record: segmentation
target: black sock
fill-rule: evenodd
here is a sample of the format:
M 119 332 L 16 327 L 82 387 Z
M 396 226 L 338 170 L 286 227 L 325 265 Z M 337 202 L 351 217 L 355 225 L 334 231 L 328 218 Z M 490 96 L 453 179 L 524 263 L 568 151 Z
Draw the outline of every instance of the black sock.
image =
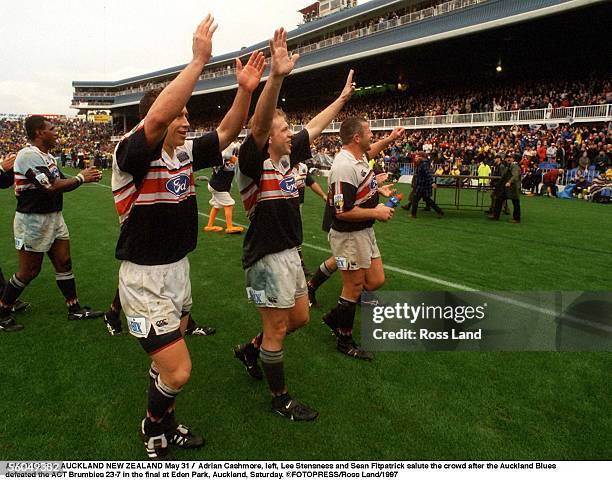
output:
M 188 315 L 188 319 L 186 327 L 186 332 L 190 332 L 197 327 L 195 320 L 193 318 L 190 313 L 182 313 L 182 316 L 180 317 L 184 317 L 184 315 Z
M 319 267 L 313 277 L 309 280 L 308 284 L 310 288 L 315 291 L 326 281 L 330 278 L 330 276 L 338 269 L 330 270 L 324 261 Z
M 72 271 L 62 273 L 56 272 L 56 282 L 60 290 L 65 298 L 66 304 L 70 312 L 78 311 L 80 307 L 76 291 L 76 284 L 74 276 Z
M 21 281 L 15 273 L 6 285 L 0 303 L 0 317 L 4 317 L 10 315 L 13 306 L 27 285 L 28 283 Z
M 340 297 L 336 307 L 335 318 L 337 322 L 339 337 L 340 342 L 347 342 L 352 340 L 352 334 L 356 310 L 357 303 L 353 301 Z
M 251 341 L 250 344 L 257 350 L 259 350 L 262 342 L 263 340 L 263 332 L 259 332 Z
M 119 318 L 122 308 L 119 294 L 119 290 L 117 289 L 113 300 L 109 310 L 106 314 L 107 317 L 112 319 L 115 320 Z
M 284 373 L 283 350 L 277 351 L 268 351 L 263 348 L 260 348 L 260 358 L 262 363 L 262 367 L 269 385 L 270 390 L 275 397 L 286 393 Z
M 147 417 L 145 423 L 145 434 L 149 436 L 157 436 L 163 433 L 165 429 L 162 422 L 169 412 L 174 410 L 175 399 L 181 389 L 174 389 L 164 384 L 159 374 L 154 382 L 150 383 L 148 394 Z

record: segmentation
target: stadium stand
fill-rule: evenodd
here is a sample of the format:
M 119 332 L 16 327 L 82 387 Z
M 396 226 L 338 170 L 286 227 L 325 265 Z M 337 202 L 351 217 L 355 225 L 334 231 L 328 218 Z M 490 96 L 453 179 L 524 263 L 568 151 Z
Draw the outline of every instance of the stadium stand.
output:
M 56 151 L 52 153 L 61 159 L 63 164 L 78 166 L 80 161 L 82 167 L 86 162 L 90 165 L 106 168 L 110 167 L 109 160 L 115 143 L 111 142 L 112 127 L 109 123 L 98 123 L 75 118 L 57 116 L 52 119 L 59 131 L 58 145 Z M 12 120 L 0 119 L 0 158 L 12 152 L 16 153 L 27 144 L 26 134 L 22 120 Z

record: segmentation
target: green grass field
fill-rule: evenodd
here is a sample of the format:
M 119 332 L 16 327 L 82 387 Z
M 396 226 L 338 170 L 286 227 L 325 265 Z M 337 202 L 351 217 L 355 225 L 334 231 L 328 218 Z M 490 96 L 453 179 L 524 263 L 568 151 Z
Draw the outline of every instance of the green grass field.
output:
M 187 338 L 194 365 L 191 381 L 178 399 L 178 418 L 204 433 L 208 446 L 196 452 L 175 452 L 178 459 L 518 459 L 612 459 L 612 353 L 504 353 L 452 352 L 379 353 L 372 364 L 352 360 L 336 352 L 333 339 L 319 321 L 322 314 L 336 302 L 341 282 L 337 275 L 319 290 L 318 299 L 324 307 L 311 310 L 311 324 L 286 340 L 286 374 L 291 393 L 321 411 L 315 423 L 293 423 L 271 412 L 265 383 L 251 380 L 232 355 L 231 347 L 256 333 L 261 325 L 255 308 L 246 302 L 240 258 L 242 237 L 200 232 L 198 249 L 190 255 L 195 319 L 219 330 L 212 338 Z M 49 261 L 45 261 L 41 275 L 28 287 L 22 298 L 32 303 L 30 310 L 17 316 L 27 329 L 18 333 L 0 333 L 0 460 L 50 459 L 144 459 L 145 453 L 137 432 L 145 410 L 148 360 L 137 341 L 129 336 L 109 338 L 101 320 L 70 322 Z M 393 221 L 376 227 L 384 262 L 395 269 L 387 271 L 385 290 L 444 290 L 439 280 L 483 290 L 609 290 L 612 265 L 612 207 L 577 201 L 522 197 L 523 224 L 490 223 L 481 212 L 448 210 L 444 220 L 422 211 L 414 222 L 399 208 Z M 118 262 L 113 257 L 119 227 L 110 189 L 89 184 L 65 196 L 64 215 L 70 230 L 73 262 L 81 302 L 103 310 L 111 303 L 117 283 Z M 328 243 L 321 229 L 322 202 L 308 191 L 304 213 L 304 255 L 312 270 L 328 255 Z M 0 191 L 1 266 L 7 278 L 15 271 L 17 258 L 12 242 L 13 192 Z M 207 214 L 209 194 L 201 181 L 198 189 L 199 211 Z M 237 222 L 246 223 L 241 206 L 234 211 Z M 108 170 L 102 184 L 111 184 Z

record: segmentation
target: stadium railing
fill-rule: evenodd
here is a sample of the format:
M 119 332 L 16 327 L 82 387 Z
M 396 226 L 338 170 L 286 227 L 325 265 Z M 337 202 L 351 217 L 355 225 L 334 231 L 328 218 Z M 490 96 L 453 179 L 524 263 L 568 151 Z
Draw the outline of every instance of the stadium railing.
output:
M 612 120 L 612 104 L 596 105 L 526 110 L 504 111 L 464 114 L 454 114 L 400 118 L 369 120 L 371 130 L 391 130 L 397 127 L 413 130 L 418 129 L 443 128 L 457 128 L 483 126 L 545 124 L 578 123 L 608 121 Z M 323 133 L 330 133 L 339 132 L 341 122 L 332 122 Z M 303 129 L 303 125 L 294 125 L 294 132 Z
M 534 125 L 545 124 L 549 126 L 555 126 L 559 124 L 567 124 L 612 121 L 612 104 L 600 104 L 602 105 L 579 106 L 563 108 L 552 108 L 528 110 L 504 111 L 467 114 L 456 114 L 402 118 L 368 120 L 372 131 L 388 131 L 398 127 L 403 127 L 408 130 L 442 128 L 457 128 L 487 126 L 522 125 Z M 322 133 L 338 133 L 342 122 L 332 122 Z M 193 139 L 203 135 L 204 131 L 195 131 L 188 134 L 188 139 Z M 297 132 L 303 129 L 305 125 L 292 125 L 293 132 Z M 244 128 L 239 135 L 240 139 L 246 137 L 248 131 Z M 111 141 L 119 141 L 122 136 L 113 136 Z

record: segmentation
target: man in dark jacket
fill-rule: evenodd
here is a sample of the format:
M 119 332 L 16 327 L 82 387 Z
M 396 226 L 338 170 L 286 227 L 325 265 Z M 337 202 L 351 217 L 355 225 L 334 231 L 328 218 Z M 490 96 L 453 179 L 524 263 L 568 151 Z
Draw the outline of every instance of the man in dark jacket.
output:
M 520 207 L 521 182 L 520 175 L 520 168 L 518 163 L 520 160 L 520 155 L 515 155 L 513 159 L 509 160 L 510 163 L 505 170 L 499 183 L 496 187 L 496 199 L 494 213 L 488 217 L 492 220 L 499 220 L 503 202 L 506 198 L 512 200 L 513 206 L 513 219 L 510 220 L 510 223 L 520 223 L 521 216 Z M 498 190 L 501 195 L 497 195 Z
M 414 187 L 414 194 L 412 204 L 411 217 L 416 218 L 417 209 L 419 201 L 423 198 L 428 208 L 433 208 L 439 217 L 443 217 L 444 213 L 440 208 L 432 199 L 433 178 L 428 158 L 424 156 L 419 156 L 417 159 L 418 164 L 415 172 L 416 180 Z

